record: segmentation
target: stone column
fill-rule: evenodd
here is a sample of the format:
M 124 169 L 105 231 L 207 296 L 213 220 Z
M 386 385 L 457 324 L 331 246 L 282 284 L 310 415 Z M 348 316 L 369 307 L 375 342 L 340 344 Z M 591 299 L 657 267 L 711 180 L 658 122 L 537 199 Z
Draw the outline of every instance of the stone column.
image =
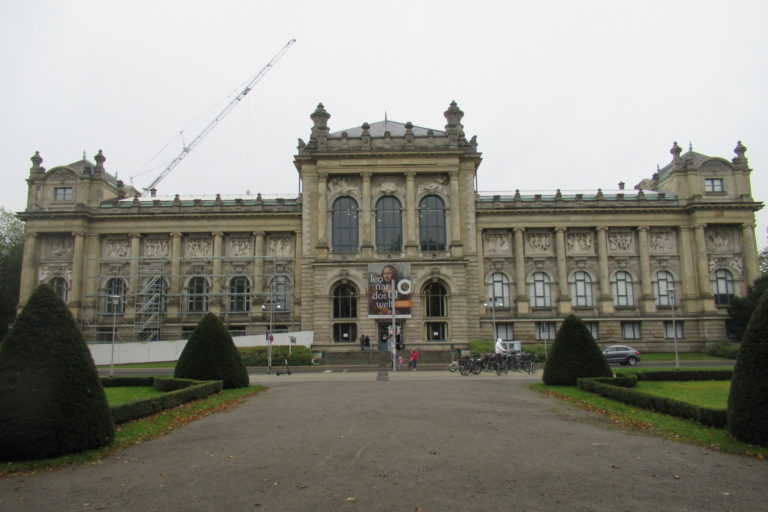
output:
M 361 246 L 363 253 L 370 253 L 373 249 L 371 226 L 371 172 L 365 172 L 360 175 L 362 175 L 362 209 L 359 213 L 362 237 Z
M 516 281 L 516 302 L 518 314 L 528 314 L 530 310 L 530 305 L 527 290 L 527 283 L 525 269 L 524 238 L 524 234 L 525 228 L 514 228 L 514 250 Z
M 73 232 L 72 234 L 74 241 L 72 268 L 72 291 L 69 302 L 71 313 L 76 320 L 80 320 L 80 310 L 82 305 L 83 275 L 85 248 L 85 232 Z
M 131 248 L 130 249 L 129 272 L 129 280 L 128 289 L 134 292 L 126 304 L 125 315 L 125 321 L 133 321 L 137 294 L 141 292 L 140 287 L 139 276 L 141 240 L 141 234 L 137 233 L 132 233 L 129 235 Z
M 86 257 L 85 264 L 83 308 L 81 314 L 93 321 L 100 306 L 98 297 L 100 282 L 99 282 L 101 259 L 101 239 L 99 234 L 86 234 Z M 132 293 L 129 289 L 127 293 Z
M 649 226 L 642 226 L 638 228 L 638 238 L 640 262 L 641 302 L 642 312 L 648 314 L 655 311 L 655 301 L 652 289 L 652 282 L 650 266 L 650 259 L 648 243 L 648 236 Z
M 419 249 L 417 230 L 416 206 L 415 175 L 413 172 L 407 172 L 405 176 L 406 180 L 406 242 L 405 249 L 410 255 L 414 255 Z
M 318 248 L 323 249 L 322 253 L 326 254 L 328 250 L 327 223 L 328 218 L 327 191 L 327 181 L 328 177 L 326 173 L 318 173 L 318 180 Z
M 178 315 L 181 309 L 181 301 L 183 281 L 182 276 L 182 245 L 183 235 L 179 232 L 170 232 L 171 242 L 171 253 L 170 272 L 171 270 L 169 296 L 167 304 L 167 318 L 174 321 L 178 321 Z
M 600 287 L 600 292 L 599 303 L 601 313 L 608 314 L 614 312 L 614 308 L 612 292 L 610 284 L 610 280 L 608 262 L 607 237 L 607 227 L 601 226 L 596 228 L 598 255 L 598 260 Z
M 213 247 L 213 254 L 211 300 L 209 300 L 209 311 L 218 314 L 224 311 L 225 297 L 223 290 L 223 277 L 222 273 L 223 265 L 223 238 L 224 234 L 221 232 L 215 232 L 211 234 L 214 238 Z
M 558 300 L 558 306 L 560 314 L 570 314 L 572 309 L 571 306 L 571 299 L 569 294 L 567 270 L 566 259 L 565 234 L 566 228 L 562 227 L 555 227 L 555 244 L 557 264 L 559 293 Z
M 694 227 L 695 250 L 696 258 L 696 268 L 699 286 L 699 296 L 705 312 L 712 312 L 716 311 L 709 276 L 709 269 L 706 245 L 705 228 L 706 224 L 699 224 Z
M 678 231 L 679 235 L 679 247 L 682 283 L 682 300 L 678 301 L 684 309 L 684 312 L 689 313 L 700 311 L 697 305 L 697 285 L 695 276 L 693 256 L 694 252 L 692 239 L 691 226 L 680 226 Z
M 754 225 L 746 223 L 742 225 L 742 249 L 744 256 L 744 273 L 745 285 L 750 286 L 760 276 L 759 261 L 757 255 L 757 249 L 754 232 Z M 746 286 L 744 291 L 746 292 Z
M 264 271 L 264 258 L 265 252 L 264 248 L 265 244 L 265 232 L 254 232 L 253 234 L 255 238 L 254 247 L 254 271 L 253 294 L 255 295 L 263 293 Z
M 451 236 L 452 256 L 459 257 L 463 256 L 463 247 L 460 218 L 461 212 L 460 203 L 459 172 L 455 171 L 450 173 L 451 226 Z
M 21 308 L 27 301 L 34 290 L 37 279 L 38 266 L 37 249 L 37 233 L 30 233 L 26 232 L 24 236 L 23 261 L 20 284 L 19 307 Z

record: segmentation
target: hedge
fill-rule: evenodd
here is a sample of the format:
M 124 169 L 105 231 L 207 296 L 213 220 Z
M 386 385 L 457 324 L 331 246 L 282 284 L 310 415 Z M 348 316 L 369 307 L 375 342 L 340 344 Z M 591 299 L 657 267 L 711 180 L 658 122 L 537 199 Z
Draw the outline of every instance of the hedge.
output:
M 171 390 L 160 396 L 112 406 L 111 410 L 114 423 L 123 423 L 154 414 L 161 411 L 223 391 L 223 381 L 196 381 L 188 379 L 154 378 L 152 386 L 159 391 Z M 125 382 L 144 378 L 130 378 L 111 379 L 111 386 L 119 386 L 118 380 Z M 138 384 L 121 384 L 124 385 L 147 385 L 143 383 Z
M 594 378 L 582 378 L 577 381 L 578 388 L 594 393 L 598 395 L 649 410 L 695 421 L 704 425 L 719 428 L 725 428 L 727 424 L 726 410 L 720 410 L 696 406 L 692 404 L 669 398 L 644 393 L 629 387 L 623 387 L 615 383 L 616 379 Z M 721 380 L 723 379 L 677 378 L 678 381 L 687 380 Z M 635 375 L 628 375 L 627 378 L 623 377 L 618 378 L 625 384 Z M 699 373 L 698 372 L 648 372 L 653 374 L 666 373 Z M 671 380 L 673 379 L 641 379 L 639 380 Z M 645 374 L 636 374 L 637 378 Z
M 287 359 L 289 366 L 300 366 L 311 365 L 312 355 L 312 351 L 308 348 L 304 346 L 295 346 L 291 347 L 291 355 L 288 357 L 288 346 L 281 345 L 272 347 L 272 366 L 279 366 L 284 364 L 284 359 Z M 258 347 L 242 347 L 238 348 L 244 364 L 249 367 L 263 367 L 267 365 L 268 355 L 268 348 L 263 346 Z
M 686 371 L 674 370 L 646 371 L 638 372 L 627 372 L 627 374 L 636 375 L 638 380 L 653 381 L 690 381 L 713 380 L 731 380 L 733 375 L 733 369 L 720 369 L 716 370 L 684 370 Z

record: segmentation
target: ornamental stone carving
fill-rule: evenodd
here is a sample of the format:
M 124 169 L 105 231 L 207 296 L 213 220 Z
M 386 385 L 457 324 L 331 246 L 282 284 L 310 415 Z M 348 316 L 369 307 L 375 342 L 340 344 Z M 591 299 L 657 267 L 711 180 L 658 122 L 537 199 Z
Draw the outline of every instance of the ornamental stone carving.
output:
M 272 256 L 289 257 L 293 255 L 293 241 L 292 237 L 282 236 L 273 236 L 268 239 L 267 244 L 267 255 Z
M 676 234 L 672 231 L 650 231 L 648 238 L 648 245 L 649 249 L 652 254 L 672 254 L 676 253 Z
M 511 237 L 509 233 L 501 232 L 487 232 L 484 236 L 484 240 L 485 254 L 487 255 L 512 256 L 511 243 Z
M 229 238 L 226 242 L 226 255 L 232 257 L 246 257 L 252 255 L 251 244 L 251 240 L 248 238 L 241 238 Z
M 552 233 L 547 231 L 526 231 L 525 236 L 526 245 L 525 250 L 527 256 L 538 255 L 552 255 L 553 248 L 552 237 Z
M 144 240 L 144 257 L 168 257 L 170 253 L 170 244 L 168 238 L 148 238 Z
M 55 277 L 62 277 L 66 279 L 68 283 L 71 283 L 72 273 L 72 269 L 71 264 L 65 263 L 67 264 L 47 264 L 41 265 L 38 269 L 38 279 L 40 283 L 46 282 Z
M 707 228 L 706 241 L 708 252 L 717 253 L 726 253 L 733 252 L 733 231 L 723 228 Z
M 73 241 L 71 237 L 60 236 L 48 238 L 44 247 L 43 259 L 54 261 L 68 261 L 72 259 L 73 251 Z
M 594 255 L 594 240 L 592 232 L 585 231 L 581 232 L 577 231 L 569 231 L 566 235 L 566 247 L 568 255 Z
M 210 238 L 198 237 L 189 237 L 184 240 L 184 255 L 188 258 L 197 258 L 212 257 L 212 241 Z
M 635 254 L 635 247 L 634 234 L 630 232 L 609 232 L 607 236 L 607 242 L 609 253 L 614 254 Z
M 446 187 L 448 182 L 447 176 L 443 175 L 437 175 L 429 181 L 419 185 L 417 190 L 418 196 L 429 195 L 439 195 L 444 196 L 448 195 Z
M 713 280 L 715 272 L 719 269 L 727 269 L 731 271 L 736 279 L 743 279 L 743 263 L 741 258 L 737 257 L 710 257 L 708 263 L 710 276 Z
M 126 238 L 110 238 L 105 240 L 104 245 L 104 257 L 109 259 L 124 258 L 130 257 L 130 241 Z
M 379 188 L 382 194 L 391 195 L 397 192 L 398 188 L 397 184 L 392 181 L 385 181 L 381 183 Z
M 706 172 L 720 172 L 727 173 L 732 169 L 727 164 L 719 160 L 709 160 L 702 165 L 701 169 Z
M 355 184 L 349 183 L 347 177 L 335 177 L 328 181 L 327 187 L 328 191 L 328 197 L 333 197 L 347 195 L 357 195 L 360 187 Z

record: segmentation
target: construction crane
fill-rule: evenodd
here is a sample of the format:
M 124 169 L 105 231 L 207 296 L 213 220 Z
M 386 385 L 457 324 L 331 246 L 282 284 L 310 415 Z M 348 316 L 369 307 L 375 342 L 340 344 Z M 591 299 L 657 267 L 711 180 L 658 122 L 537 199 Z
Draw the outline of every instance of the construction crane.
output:
M 272 68 L 277 62 L 290 48 L 295 43 L 296 39 L 290 39 L 282 48 L 248 83 L 242 91 L 188 144 L 184 146 L 180 154 L 174 158 L 162 172 L 145 188 L 143 188 L 144 194 L 149 193 L 154 194 L 157 185 L 190 153 L 192 149 L 204 139 L 237 105 Z

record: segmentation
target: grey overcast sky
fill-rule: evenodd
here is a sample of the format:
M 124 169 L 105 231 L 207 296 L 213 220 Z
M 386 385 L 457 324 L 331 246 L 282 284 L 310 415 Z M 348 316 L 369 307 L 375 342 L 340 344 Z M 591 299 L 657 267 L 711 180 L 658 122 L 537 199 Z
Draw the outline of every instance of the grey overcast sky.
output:
M 473 1 L 362 1 L 130 0 L 4 0 L 0 22 L 0 161 L 3 179 L 0 205 L 17 211 L 25 208 L 29 157 L 39 149 L 47 169 L 104 151 L 107 170 L 140 187 L 149 184 L 181 149 L 180 130 L 188 143 L 226 102 L 292 37 L 298 41 L 248 97 L 159 185 L 159 194 L 296 194 L 299 182 L 292 162 L 298 138 L 309 139 L 310 114 L 321 101 L 331 115 L 329 125 L 333 132 L 385 118 L 443 130 L 443 113 L 453 99 L 465 113 L 463 121 L 468 138 L 476 134 L 484 160 L 478 178 L 480 191 L 615 189 L 621 180 L 630 188 L 670 161 L 672 141 L 703 154 L 731 159 L 738 139 L 748 147 L 754 198 L 768 201 L 768 113 L 765 106 L 768 87 L 768 1 L 646 0 L 642 2 L 618 0 Z M 758 248 L 765 247 L 768 212 L 758 213 Z

